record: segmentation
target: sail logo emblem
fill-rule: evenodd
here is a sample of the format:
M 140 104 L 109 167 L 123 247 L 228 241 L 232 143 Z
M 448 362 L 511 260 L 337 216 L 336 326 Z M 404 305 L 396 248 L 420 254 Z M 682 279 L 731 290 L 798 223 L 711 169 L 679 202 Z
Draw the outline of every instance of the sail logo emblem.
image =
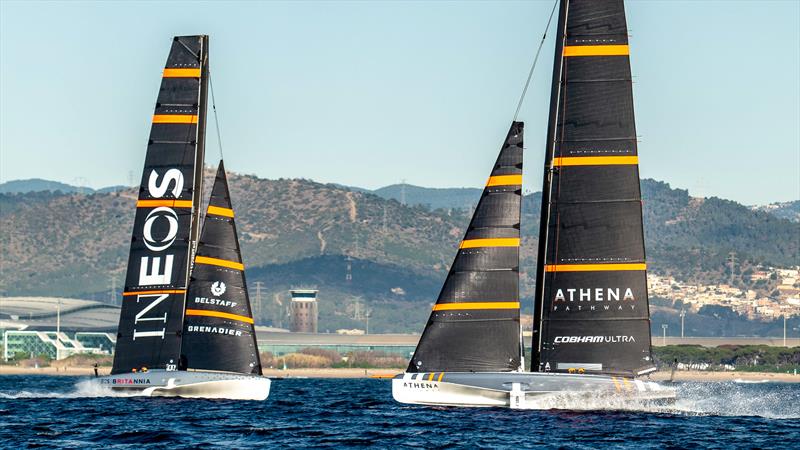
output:
M 588 301 L 586 302 L 621 301 L 636 301 L 635 297 L 631 288 L 628 287 L 623 290 L 619 288 L 606 288 L 608 289 L 598 288 L 576 289 L 575 288 L 559 289 L 556 292 L 554 301 L 568 301 L 572 302 L 577 301 L 581 302 Z
M 216 281 L 211 285 L 210 290 L 212 294 L 213 295 L 218 297 L 222 295 L 226 292 L 226 286 L 224 282 L 218 281 Z
M 178 219 L 177 215 L 173 209 L 161 206 L 154 209 L 148 214 L 144 222 L 143 231 L 144 242 L 148 249 L 155 252 L 160 252 L 170 247 L 176 238 L 178 230 Z M 167 234 L 160 239 L 156 238 L 153 234 L 153 225 L 160 219 L 166 220 L 169 227 Z
M 407 389 L 422 390 L 424 391 L 439 390 L 439 386 L 438 382 L 425 381 L 421 382 L 413 381 L 415 382 L 411 382 L 403 381 L 403 387 Z
M 619 336 L 556 336 L 553 342 L 556 344 L 591 343 L 636 343 L 634 336 L 617 335 Z

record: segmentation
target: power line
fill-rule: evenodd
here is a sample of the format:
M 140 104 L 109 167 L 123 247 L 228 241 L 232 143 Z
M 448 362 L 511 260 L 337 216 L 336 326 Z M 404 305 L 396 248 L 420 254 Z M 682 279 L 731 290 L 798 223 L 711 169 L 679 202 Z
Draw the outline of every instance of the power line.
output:
M 254 282 L 256 289 L 256 316 L 260 321 L 262 312 L 262 306 L 261 289 L 263 285 L 263 282 L 259 281 Z

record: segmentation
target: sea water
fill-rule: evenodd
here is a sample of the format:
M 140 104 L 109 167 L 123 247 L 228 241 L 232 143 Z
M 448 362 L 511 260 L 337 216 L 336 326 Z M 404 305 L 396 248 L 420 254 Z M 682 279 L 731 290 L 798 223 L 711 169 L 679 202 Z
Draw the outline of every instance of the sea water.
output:
M 459 408 L 401 405 L 392 400 L 389 380 L 355 379 L 296 379 L 274 380 L 269 400 L 254 402 L 143 397 L 115 394 L 104 389 L 94 388 L 83 379 L 70 377 L 30 376 L 1 376 L 0 381 L 0 448 L 46 447 L 73 448 L 199 448 L 414 447 L 421 448 L 479 446 L 483 447 L 618 448 L 674 447 L 729 448 L 798 448 L 800 433 L 800 384 L 764 383 L 679 383 L 679 400 L 673 407 L 631 410 L 620 404 L 573 402 L 557 398 L 544 399 L 528 411 L 493 408 Z

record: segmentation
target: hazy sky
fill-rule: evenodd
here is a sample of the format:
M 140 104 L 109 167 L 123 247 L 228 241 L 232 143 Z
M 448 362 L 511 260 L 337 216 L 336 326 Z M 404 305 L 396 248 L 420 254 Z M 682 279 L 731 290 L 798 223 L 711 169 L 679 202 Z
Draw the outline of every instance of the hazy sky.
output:
M 138 182 L 162 69 L 173 35 L 210 34 L 211 66 L 228 169 L 269 178 L 304 178 L 373 188 L 399 182 L 438 187 L 483 185 L 507 129 L 553 2 L 339 2 L 271 3 L 159 2 L 0 2 L 0 181 L 38 177 L 98 187 L 128 183 L 130 172 Z M 748 204 L 800 199 L 800 1 L 628 1 L 627 7 L 642 176 L 663 180 L 697 195 L 725 197 Z M 550 32 L 520 118 L 526 122 L 525 188 L 539 191 L 554 41 Z M 215 164 L 218 155 L 213 127 L 209 127 L 207 162 Z

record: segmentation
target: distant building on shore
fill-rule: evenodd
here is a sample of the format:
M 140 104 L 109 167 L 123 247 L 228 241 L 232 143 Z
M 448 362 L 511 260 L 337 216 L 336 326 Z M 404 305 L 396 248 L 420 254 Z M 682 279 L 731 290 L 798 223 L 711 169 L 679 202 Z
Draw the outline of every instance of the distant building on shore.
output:
M 62 359 L 75 354 L 111 354 L 115 346 L 119 307 L 89 300 L 66 298 L 40 297 L 1 297 L 0 302 L 0 359 L 7 360 L 22 357 L 44 357 L 55 360 Z
M 318 333 L 318 307 L 317 298 L 318 290 L 312 289 L 291 289 L 290 320 L 290 331 L 304 333 Z

